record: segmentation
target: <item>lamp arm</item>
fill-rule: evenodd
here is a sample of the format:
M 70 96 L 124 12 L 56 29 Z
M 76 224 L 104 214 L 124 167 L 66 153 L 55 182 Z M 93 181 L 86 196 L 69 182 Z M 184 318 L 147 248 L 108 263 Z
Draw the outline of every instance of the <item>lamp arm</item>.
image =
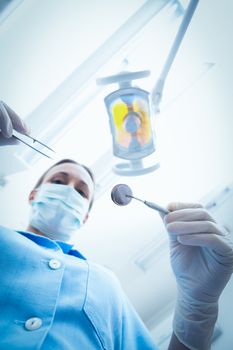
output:
M 159 110 L 159 105 L 161 100 L 166 78 L 173 62 L 175 58 L 179 48 L 187 29 L 198 4 L 199 0 L 191 0 L 189 5 L 186 11 L 174 41 L 168 55 L 166 60 L 159 78 L 154 87 L 152 90 L 151 94 L 152 108 L 156 114 Z

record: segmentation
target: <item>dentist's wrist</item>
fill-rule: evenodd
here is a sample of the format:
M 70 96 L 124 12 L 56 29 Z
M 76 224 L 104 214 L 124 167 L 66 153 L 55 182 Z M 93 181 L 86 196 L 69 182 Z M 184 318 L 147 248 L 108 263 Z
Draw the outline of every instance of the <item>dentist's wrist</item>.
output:
M 192 297 L 183 299 L 181 295 L 179 295 L 177 300 L 177 304 L 175 310 L 173 322 L 173 330 L 175 334 L 179 341 L 189 348 L 193 350 L 209 350 L 211 347 L 211 341 L 214 329 L 218 314 L 218 301 L 209 303 L 195 300 Z

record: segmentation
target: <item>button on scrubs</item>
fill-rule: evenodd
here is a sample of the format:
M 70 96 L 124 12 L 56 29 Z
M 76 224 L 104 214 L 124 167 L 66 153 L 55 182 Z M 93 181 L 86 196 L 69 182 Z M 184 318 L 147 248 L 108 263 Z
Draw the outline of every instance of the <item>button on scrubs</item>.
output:
M 1 270 L 0 293 L 0 349 L 5 350 L 139 350 L 156 350 L 148 332 L 125 296 L 117 280 L 111 272 L 100 266 L 89 262 L 76 250 L 69 245 L 27 232 L 19 232 L 9 229 L 0 226 L 0 266 Z

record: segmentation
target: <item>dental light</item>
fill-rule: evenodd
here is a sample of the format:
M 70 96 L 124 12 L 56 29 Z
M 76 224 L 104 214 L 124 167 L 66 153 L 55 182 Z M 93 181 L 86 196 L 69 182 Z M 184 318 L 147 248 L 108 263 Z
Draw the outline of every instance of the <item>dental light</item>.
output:
M 155 134 L 154 129 L 153 116 L 158 113 L 161 99 L 166 78 L 173 62 L 198 3 L 198 0 L 190 0 L 189 4 L 174 41 L 168 55 L 159 78 L 151 92 L 150 101 L 148 92 L 132 85 L 132 80 L 148 77 L 151 71 L 127 72 L 120 72 L 119 74 L 97 79 L 97 84 L 102 85 L 118 83 L 120 88 L 106 96 L 104 100 L 108 112 L 110 125 L 113 141 L 113 155 L 124 160 L 124 161 L 115 165 L 112 170 L 119 175 L 141 175 L 153 171 L 159 167 L 159 162 L 154 162 L 148 166 L 144 167 L 143 160 L 155 152 Z
M 110 125 L 113 141 L 113 155 L 124 160 L 124 161 L 115 165 L 113 169 L 117 174 L 124 175 L 139 175 L 154 171 L 158 166 L 158 162 L 147 167 L 143 166 L 143 158 L 152 154 L 155 150 L 155 137 L 153 127 L 153 122 L 150 111 L 149 94 L 148 92 L 132 85 L 132 80 L 143 78 L 150 75 L 150 71 L 141 71 L 137 72 L 122 72 L 116 75 L 98 79 L 97 83 L 101 85 L 119 83 L 119 89 L 106 96 L 104 100 L 108 112 Z

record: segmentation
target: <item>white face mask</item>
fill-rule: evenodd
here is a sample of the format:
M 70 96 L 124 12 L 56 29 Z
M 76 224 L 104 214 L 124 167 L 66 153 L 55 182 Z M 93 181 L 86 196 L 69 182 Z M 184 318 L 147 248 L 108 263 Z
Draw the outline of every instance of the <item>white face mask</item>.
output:
M 81 227 L 88 211 L 89 203 L 87 199 L 83 197 L 74 189 L 71 186 L 59 184 L 43 184 L 38 190 L 35 198 L 32 202 L 32 207 L 30 217 L 30 225 L 42 232 L 50 239 L 63 241 L 65 242 L 70 240 L 78 229 Z

